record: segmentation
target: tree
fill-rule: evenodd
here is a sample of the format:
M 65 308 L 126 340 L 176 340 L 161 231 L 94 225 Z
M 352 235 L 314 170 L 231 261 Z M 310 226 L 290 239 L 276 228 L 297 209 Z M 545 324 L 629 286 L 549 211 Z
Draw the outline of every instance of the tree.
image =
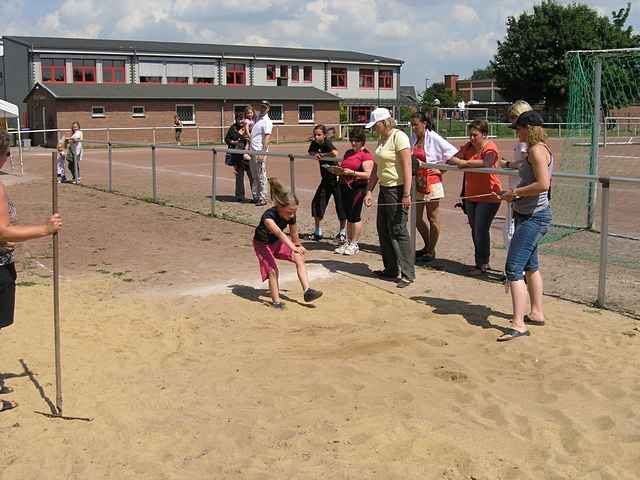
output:
M 434 83 L 421 94 L 419 100 L 420 100 L 421 108 L 426 111 L 431 110 L 438 106 L 450 108 L 455 107 L 462 98 L 461 93 L 454 94 L 451 89 L 445 88 L 444 83 L 440 82 L 441 83 Z
M 533 104 L 545 101 L 548 107 L 561 107 L 566 101 L 567 72 L 564 60 L 566 52 L 573 50 L 584 50 L 640 47 L 640 36 L 634 33 L 631 27 L 625 27 L 631 8 L 630 2 L 626 7 L 612 13 L 612 19 L 600 15 L 593 9 L 585 5 L 573 4 L 561 5 L 552 0 L 545 0 L 539 5 L 535 6 L 532 14 L 524 13 L 517 17 L 507 17 L 507 33 L 504 41 L 498 42 L 497 53 L 490 65 L 495 70 L 495 77 L 504 97 L 509 100 L 524 99 Z
M 495 74 L 494 70 L 491 64 L 483 68 L 474 70 L 472 74 L 469 79 L 472 80 L 481 80 L 490 79 L 494 78 Z

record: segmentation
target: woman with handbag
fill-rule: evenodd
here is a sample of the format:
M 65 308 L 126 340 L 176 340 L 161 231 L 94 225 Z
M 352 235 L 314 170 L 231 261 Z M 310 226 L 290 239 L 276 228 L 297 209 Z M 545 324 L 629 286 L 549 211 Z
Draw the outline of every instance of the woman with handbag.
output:
M 244 175 L 246 171 L 250 186 L 252 186 L 253 178 L 250 167 L 250 156 L 245 153 L 231 153 L 227 152 L 225 156 L 225 165 L 233 166 L 235 177 L 235 201 L 242 203 L 245 199 L 245 192 Z M 249 135 L 245 121 L 244 114 L 236 114 L 235 122 L 228 130 L 225 138 L 225 142 L 230 149 L 239 150 L 245 150 L 249 139 Z
M 441 231 L 441 227 L 439 219 L 439 208 L 440 200 L 444 198 L 444 189 L 442 181 L 442 170 L 426 168 L 426 162 L 444 164 L 457 153 L 457 149 L 434 131 L 431 119 L 422 112 L 416 112 L 410 119 L 412 130 L 411 140 L 412 156 L 419 161 L 419 166 L 416 176 L 417 198 L 417 228 L 425 244 L 424 249 L 416 251 L 416 258 L 428 262 L 435 259 L 435 250 Z M 424 219 L 424 213 L 426 209 L 428 224 Z
M 491 245 L 490 230 L 492 222 L 500 207 L 500 200 L 496 195 L 502 191 L 502 184 L 497 175 L 492 173 L 482 173 L 472 172 L 476 168 L 498 168 L 500 153 L 496 144 L 488 138 L 489 134 L 489 126 L 485 120 L 475 120 L 468 125 L 470 141 L 463 145 L 458 153 L 446 162 L 465 170 L 464 179 L 464 193 L 463 208 L 468 218 L 474 246 L 475 265 L 467 270 L 469 274 L 475 276 L 483 275 L 488 272 L 491 252 Z

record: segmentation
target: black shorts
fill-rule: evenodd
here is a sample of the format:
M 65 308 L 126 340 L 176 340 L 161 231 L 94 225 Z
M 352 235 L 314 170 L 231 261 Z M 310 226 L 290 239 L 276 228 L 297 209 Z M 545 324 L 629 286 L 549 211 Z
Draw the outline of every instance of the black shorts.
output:
M 367 183 L 361 183 L 359 184 L 355 183 L 350 186 L 341 182 L 340 186 L 341 192 L 341 198 L 343 206 L 343 210 L 349 223 L 357 223 L 361 221 L 361 214 L 364 200 L 367 190 Z
M 15 291 L 16 271 L 15 266 L 12 262 L 11 264 L 0 266 L 0 328 L 8 327 L 13 323 L 14 319 L 15 297 Z

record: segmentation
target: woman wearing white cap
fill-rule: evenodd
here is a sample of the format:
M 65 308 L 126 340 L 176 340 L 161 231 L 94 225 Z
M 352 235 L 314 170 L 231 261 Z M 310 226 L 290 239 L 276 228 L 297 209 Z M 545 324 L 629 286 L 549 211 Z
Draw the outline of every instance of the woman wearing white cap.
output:
M 415 281 L 415 268 L 407 226 L 408 212 L 411 205 L 411 183 L 412 178 L 410 144 L 409 137 L 403 132 L 395 128 L 396 124 L 387 108 L 377 108 L 371 112 L 368 128 L 372 128 L 379 137 L 378 145 L 375 151 L 375 163 L 368 183 L 365 204 L 368 208 L 373 205 L 372 192 L 379 180 L 380 186 L 377 215 L 377 227 L 384 266 L 384 270 L 373 272 L 382 278 L 397 279 L 399 274 L 398 288 L 404 288 Z

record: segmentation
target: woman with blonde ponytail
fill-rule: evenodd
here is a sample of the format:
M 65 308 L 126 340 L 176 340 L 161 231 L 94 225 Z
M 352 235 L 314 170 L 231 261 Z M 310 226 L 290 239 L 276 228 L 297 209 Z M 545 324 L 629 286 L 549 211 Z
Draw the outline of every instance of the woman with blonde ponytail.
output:
M 279 293 L 279 274 L 276 259 L 286 260 L 295 263 L 299 280 L 303 288 L 305 302 L 311 302 L 323 296 L 321 291 L 310 288 L 304 258 L 307 250 L 301 245 L 296 222 L 296 213 L 299 201 L 295 195 L 284 188 L 276 178 L 272 177 L 268 179 L 273 206 L 263 214 L 254 234 L 253 245 L 258 260 L 263 281 L 268 279 L 273 308 L 284 309 Z M 285 234 L 283 230 L 289 228 L 290 237 Z

